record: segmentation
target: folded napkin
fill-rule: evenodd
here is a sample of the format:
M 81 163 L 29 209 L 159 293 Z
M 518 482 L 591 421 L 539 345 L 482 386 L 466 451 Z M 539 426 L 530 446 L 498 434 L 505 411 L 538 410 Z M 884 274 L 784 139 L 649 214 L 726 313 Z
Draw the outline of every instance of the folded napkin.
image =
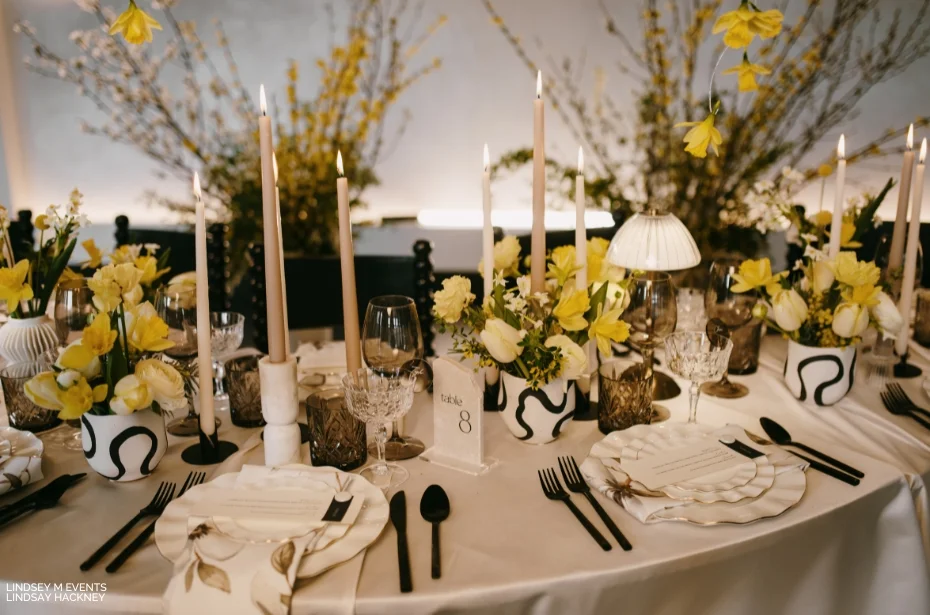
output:
M 345 342 L 341 341 L 330 341 L 328 342 L 309 342 L 301 343 L 294 352 L 294 354 L 298 361 L 298 367 L 302 369 L 325 367 L 334 367 L 345 366 L 346 362 L 345 347 Z
M 41 442 L 38 438 L 27 439 L 20 437 L 19 432 L 12 428 L 1 428 L 4 433 L 0 433 L 0 495 L 14 490 L 43 479 L 43 474 L 41 468 L 41 457 L 43 450 Z

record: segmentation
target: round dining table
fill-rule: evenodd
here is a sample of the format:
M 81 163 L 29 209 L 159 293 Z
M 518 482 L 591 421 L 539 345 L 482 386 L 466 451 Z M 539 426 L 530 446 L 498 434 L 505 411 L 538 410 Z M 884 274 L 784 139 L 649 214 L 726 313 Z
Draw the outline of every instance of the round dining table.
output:
M 906 417 L 890 415 L 881 405 L 878 388 L 860 377 L 850 395 L 833 407 L 821 408 L 798 402 L 781 381 L 786 342 L 770 335 L 764 342 L 759 370 L 753 375 L 733 378 L 749 386 L 749 396 L 734 401 L 701 396 L 697 421 L 711 425 L 735 424 L 761 435 L 760 416 L 773 417 L 797 439 L 863 471 L 866 477 L 854 487 L 808 468 L 806 492 L 798 504 L 777 517 L 743 525 L 697 526 L 680 522 L 642 524 L 607 497 L 595 495 L 634 547 L 603 552 L 562 504 L 545 498 L 536 471 L 557 466 L 559 456 L 572 456 L 580 463 L 601 437 L 596 421 L 570 421 L 556 441 L 545 445 L 527 445 L 511 435 L 497 413 L 484 413 L 485 453 L 498 461 L 485 475 L 473 476 L 418 459 L 400 462 L 411 476 L 400 488 L 406 492 L 413 592 L 400 593 L 395 529 L 389 523 L 367 551 L 297 587 L 291 606 L 291 614 L 357 613 L 362 615 L 439 613 L 552 614 L 785 614 L 815 613 L 903 615 L 930 613 L 930 583 L 927 481 L 930 477 L 930 431 Z M 105 561 L 85 573 L 78 565 L 151 499 L 160 481 L 182 483 L 192 468 L 179 455 L 193 441 L 169 436 L 169 450 L 151 477 L 131 483 L 113 483 L 94 473 L 78 453 L 48 446 L 42 463 L 46 479 L 21 490 L 26 494 L 62 473 L 88 472 L 88 477 L 65 493 L 58 506 L 29 515 L 0 530 L 0 614 L 87 612 L 159 613 L 163 610 L 162 596 L 174 570 L 151 540 L 114 574 L 104 572 Z M 451 513 L 442 526 L 442 578 L 430 578 L 430 524 L 419 516 L 419 499 L 430 484 L 440 484 L 450 496 Z M 220 412 L 220 437 L 239 444 L 240 452 L 219 466 L 206 468 L 211 476 L 264 460 L 259 430 L 233 427 L 228 413 Z M 98 584 L 99 601 L 18 601 L 30 585 L 41 583 Z M 405 423 L 407 431 L 430 445 L 433 439 L 431 395 L 419 393 Z M 674 422 L 687 421 L 688 393 L 664 402 Z M 901 382 L 910 397 L 930 404 L 918 379 Z M 316 368 L 313 346 L 297 350 L 302 370 Z M 599 523 L 591 506 L 576 494 L 576 503 L 586 516 Z M 930 361 L 914 352 L 914 360 L 930 376 Z

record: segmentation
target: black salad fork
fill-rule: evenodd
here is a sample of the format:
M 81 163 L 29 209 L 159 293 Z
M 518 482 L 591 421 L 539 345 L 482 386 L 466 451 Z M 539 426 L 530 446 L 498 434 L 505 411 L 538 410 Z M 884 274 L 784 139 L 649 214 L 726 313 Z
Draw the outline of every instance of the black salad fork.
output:
M 893 399 L 898 402 L 902 406 L 913 412 L 920 413 L 930 420 L 930 411 L 927 410 L 916 405 L 903 389 L 899 383 L 891 383 L 887 385 L 887 389 Z
M 930 429 L 930 422 L 922 418 L 897 399 L 887 390 L 881 392 L 880 396 L 885 406 L 892 414 L 899 415 L 904 415 L 913 419 L 928 429 Z
M 598 531 L 583 514 L 572 502 L 569 495 L 562 487 L 554 470 L 550 469 L 545 469 L 538 472 L 539 477 L 545 496 L 551 500 L 564 502 L 582 525 L 595 540 L 603 550 L 608 551 L 612 548 L 610 544 Z
M 569 491 L 584 495 L 623 550 L 628 551 L 632 549 L 632 545 L 616 525 L 611 518 L 591 493 L 590 488 L 585 481 L 576 462 L 572 456 L 565 456 L 558 459 L 561 472 Z

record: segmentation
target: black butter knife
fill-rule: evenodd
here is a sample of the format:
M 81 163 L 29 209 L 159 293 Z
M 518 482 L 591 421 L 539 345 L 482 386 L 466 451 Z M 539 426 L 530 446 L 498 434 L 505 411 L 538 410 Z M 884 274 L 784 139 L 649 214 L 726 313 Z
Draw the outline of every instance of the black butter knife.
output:
M 65 492 L 87 474 L 82 473 L 74 475 L 64 475 L 57 478 L 41 489 L 0 511 L 0 526 L 4 525 L 25 513 L 54 507 Z
M 409 553 L 406 529 L 407 521 L 406 500 L 405 491 L 400 491 L 391 498 L 390 505 L 390 518 L 397 532 L 398 550 L 398 559 L 400 578 L 400 591 L 406 593 L 413 591 L 409 557 Z

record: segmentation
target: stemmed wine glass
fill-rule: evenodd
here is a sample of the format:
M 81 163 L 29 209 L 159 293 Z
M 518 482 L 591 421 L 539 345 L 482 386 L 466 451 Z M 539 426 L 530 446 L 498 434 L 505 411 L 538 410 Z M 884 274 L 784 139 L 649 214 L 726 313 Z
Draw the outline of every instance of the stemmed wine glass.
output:
M 175 344 L 163 352 L 177 363 L 183 374 L 191 374 L 196 365 L 196 359 L 198 350 L 197 333 L 197 309 L 196 288 L 188 285 L 171 284 L 158 289 L 155 300 L 155 305 L 158 315 L 169 327 L 167 339 Z M 190 384 L 193 378 L 187 378 L 186 391 L 188 395 L 189 411 L 185 417 L 172 420 L 167 426 L 168 433 L 177 436 L 195 436 L 199 434 L 199 418 L 192 402 Z M 216 418 L 217 427 L 221 422 Z
M 88 286 L 86 278 L 62 280 L 55 291 L 54 315 L 56 330 L 60 346 L 65 347 L 81 338 L 84 329 L 89 323 L 94 311 L 92 300 L 93 294 Z M 81 427 L 80 419 L 65 420 L 62 427 L 56 431 L 54 442 L 69 450 L 82 450 Z M 52 364 L 58 358 L 54 349 L 46 359 Z
M 664 374 L 653 370 L 654 352 L 664 339 L 675 331 L 677 320 L 676 292 L 669 273 L 663 272 L 649 271 L 633 274 L 630 279 L 630 302 L 624 314 L 624 318 L 630 325 L 630 334 L 629 341 L 641 352 L 646 369 L 646 379 L 654 375 L 654 400 L 669 399 L 678 393 L 660 395 L 667 386 L 664 382 L 657 382 L 661 378 L 674 384 L 671 378 Z M 676 385 L 672 390 L 678 390 Z
M 386 295 L 372 299 L 367 307 L 362 336 L 362 349 L 365 362 L 376 373 L 392 375 L 399 373 L 402 368 L 414 366 L 423 366 L 424 347 L 420 324 L 415 304 L 411 298 L 399 295 Z M 386 459 L 392 461 L 408 459 L 418 456 L 426 449 L 424 443 L 418 439 L 403 435 L 403 420 L 393 422 L 391 438 L 386 443 Z
M 732 341 L 721 335 L 709 335 L 704 332 L 683 331 L 674 333 L 665 340 L 666 356 L 669 368 L 676 374 L 691 381 L 689 392 L 690 409 L 688 423 L 695 423 L 697 406 L 701 390 L 700 384 L 720 378 L 725 372 L 732 348 Z
M 223 381 L 225 373 L 225 364 L 220 358 L 236 350 L 242 345 L 244 337 L 244 326 L 245 318 L 242 314 L 234 312 L 211 312 L 210 316 L 211 322 L 211 349 L 213 360 L 214 380 L 216 393 L 214 399 L 224 405 L 228 405 L 229 397 L 223 386 Z
M 756 292 L 734 293 L 731 288 L 738 282 L 733 276 L 738 273 L 741 260 L 734 258 L 722 258 L 714 261 L 710 268 L 710 278 L 705 296 L 705 308 L 708 319 L 719 320 L 727 329 L 730 337 L 743 334 L 753 321 L 753 309 L 757 301 Z M 744 384 L 729 382 L 728 375 L 729 370 L 725 370 L 720 381 L 705 383 L 701 389 L 703 393 L 716 397 L 734 399 L 746 396 L 750 390 Z

